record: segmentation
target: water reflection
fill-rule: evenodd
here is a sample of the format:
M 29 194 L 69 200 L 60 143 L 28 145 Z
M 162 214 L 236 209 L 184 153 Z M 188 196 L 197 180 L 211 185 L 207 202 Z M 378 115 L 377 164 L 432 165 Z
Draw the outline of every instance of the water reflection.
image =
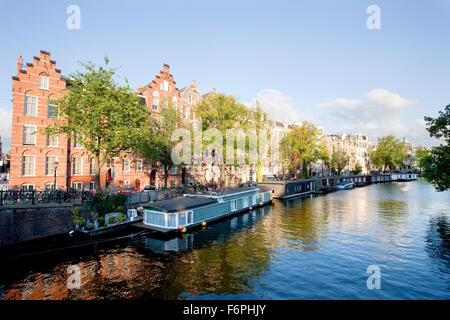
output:
M 432 260 L 435 263 L 441 268 L 443 272 L 450 273 L 450 222 L 448 216 L 442 215 L 430 218 L 429 224 L 426 236 L 426 249 L 429 256 Z
M 101 243 L 75 251 L 60 252 L 51 259 L 26 260 L 0 265 L 0 299 L 152 299 L 227 298 L 335 299 L 444 298 L 449 296 L 450 272 L 450 221 L 447 213 L 450 202 L 447 194 L 437 193 L 426 183 L 413 182 L 405 187 L 400 184 L 377 185 L 315 197 L 300 198 L 287 201 L 276 201 L 274 207 L 267 207 L 230 218 L 168 241 L 157 240 L 146 235 L 111 243 Z M 365 286 L 367 276 L 365 272 L 369 263 L 382 265 L 384 277 L 381 291 L 368 291 Z M 81 271 L 81 290 L 68 290 L 67 285 L 69 265 L 78 265 Z

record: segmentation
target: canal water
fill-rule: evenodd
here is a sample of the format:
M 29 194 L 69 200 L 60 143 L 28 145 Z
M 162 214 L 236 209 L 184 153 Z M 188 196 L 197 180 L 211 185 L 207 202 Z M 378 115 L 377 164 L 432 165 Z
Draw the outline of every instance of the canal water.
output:
M 40 256 L 0 261 L 0 299 L 450 299 L 450 192 L 437 193 L 428 182 L 415 181 L 380 184 L 313 197 L 275 202 L 274 206 L 260 209 L 228 219 L 169 241 L 161 241 L 142 234 L 129 238 L 95 243 L 81 249 L 69 249 Z M 380 271 L 379 289 L 368 289 L 369 269 Z M 377 284 L 372 277 L 369 284 Z M 78 275 L 80 281 L 72 277 Z

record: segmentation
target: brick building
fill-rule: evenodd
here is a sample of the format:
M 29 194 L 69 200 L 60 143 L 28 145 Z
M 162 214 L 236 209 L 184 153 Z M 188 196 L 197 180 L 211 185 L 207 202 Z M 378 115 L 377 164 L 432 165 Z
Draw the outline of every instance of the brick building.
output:
M 17 74 L 12 77 L 13 107 L 11 149 L 11 171 L 10 186 L 28 190 L 35 189 L 51 189 L 56 182 L 56 189 L 95 189 L 94 161 L 88 152 L 78 144 L 75 137 L 68 137 L 63 134 L 52 136 L 44 133 L 44 129 L 55 121 L 61 121 L 57 107 L 51 103 L 53 99 L 60 99 L 68 82 L 61 74 L 61 70 L 56 69 L 56 62 L 50 59 L 50 52 L 41 50 L 39 57 L 34 57 L 32 63 L 27 63 L 24 70 L 23 57 L 18 58 Z M 136 90 L 142 101 L 152 112 L 152 116 L 158 117 L 163 104 L 170 102 L 177 107 L 183 118 L 195 127 L 196 121 L 193 109 L 194 105 L 203 99 L 195 82 L 179 90 L 168 65 L 164 64 L 162 69 L 151 82 Z M 163 168 L 157 165 L 153 166 L 144 159 L 137 157 L 131 152 L 124 152 L 121 157 L 112 159 L 102 168 L 100 180 L 101 187 L 131 185 L 141 189 L 146 185 L 162 187 L 163 181 Z M 205 180 L 200 178 L 206 174 L 200 160 L 196 166 L 191 165 L 184 168 L 170 168 L 168 182 L 171 187 L 187 181 L 186 177 L 196 176 L 199 182 Z M 205 96 L 216 94 L 214 90 Z M 191 171 L 189 167 L 195 167 L 197 171 Z

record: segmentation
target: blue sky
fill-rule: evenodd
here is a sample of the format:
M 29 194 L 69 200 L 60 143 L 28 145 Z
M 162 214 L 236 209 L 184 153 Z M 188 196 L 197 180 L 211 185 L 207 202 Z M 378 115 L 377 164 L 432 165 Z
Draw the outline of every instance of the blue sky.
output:
M 22 55 L 27 63 L 42 49 L 49 51 L 64 75 L 79 69 L 77 62 L 89 60 L 100 64 L 105 54 L 109 55 L 112 65 L 121 67 L 118 74 L 127 77 L 132 87 L 136 88 L 151 81 L 164 63 L 168 63 L 180 89 L 194 79 L 203 94 L 215 87 L 220 92 L 237 96 L 241 102 L 250 103 L 259 100 L 267 111 L 280 120 L 300 121 L 307 119 L 323 127 L 327 133 L 348 132 L 366 132 L 374 138 L 384 134 L 392 133 L 399 137 L 406 136 L 413 143 L 425 145 L 436 144 L 427 137 L 422 120 L 424 115 L 436 116 L 441 109 L 450 102 L 450 1 L 444 1 L 300 1 L 126 1 L 0 1 L 0 37 L 2 44 L 0 55 L 0 116 L 2 120 L 0 130 L 5 150 L 9 149 L 11 101 L 11 76 L 16 73 L 17 56 Z M 69 30 L 66 26 L 67 15 L 66 10 L 69 5 L 78 5 L 81 10 L 81 30 Z M 381 30 L 369 30 L 366 26 L 367 15 L 366 10 L 369 5 L 378 5 L 381 11 Z

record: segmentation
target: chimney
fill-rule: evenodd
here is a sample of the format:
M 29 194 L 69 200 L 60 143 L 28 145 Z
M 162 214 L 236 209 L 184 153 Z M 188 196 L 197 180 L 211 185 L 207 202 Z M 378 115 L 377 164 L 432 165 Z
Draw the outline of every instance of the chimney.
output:
M 215 94 L 216 94 L 216 88 L 212 88 L 212 93 Z
M 18 66 L 17 73 L 21 72 L 19 71 L 22 70 L 23 64 L 23 60 L 22 56 L 20 56 L 18 57 L 18 61 L 17 68 Z
M 194 80 L 192 80 L 191 85 L 195 86 L 196 85 L 196 81 Z

